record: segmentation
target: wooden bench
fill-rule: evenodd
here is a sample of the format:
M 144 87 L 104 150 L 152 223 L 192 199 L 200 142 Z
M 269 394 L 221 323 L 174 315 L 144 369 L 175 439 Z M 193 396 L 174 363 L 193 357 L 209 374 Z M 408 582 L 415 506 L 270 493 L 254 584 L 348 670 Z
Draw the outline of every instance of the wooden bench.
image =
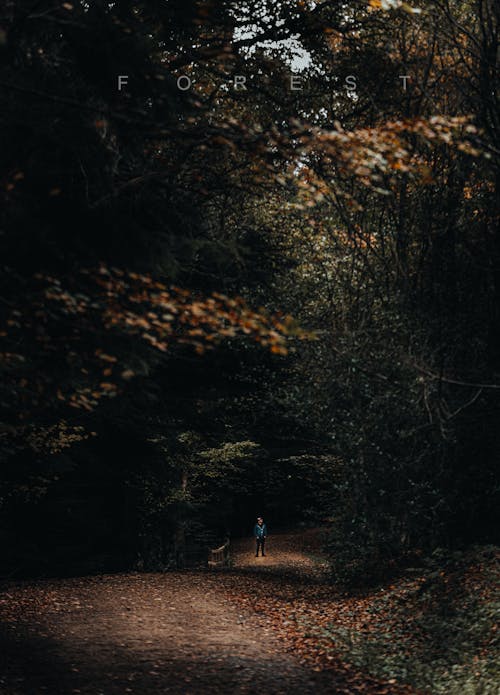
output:
M 215 549 L 210 549 L 208 555 L 208 567 L 210 568 L 225 567 L 229 565 L 229 550 L 230 542 L 228 538 L 225 543 L 221 546 Z

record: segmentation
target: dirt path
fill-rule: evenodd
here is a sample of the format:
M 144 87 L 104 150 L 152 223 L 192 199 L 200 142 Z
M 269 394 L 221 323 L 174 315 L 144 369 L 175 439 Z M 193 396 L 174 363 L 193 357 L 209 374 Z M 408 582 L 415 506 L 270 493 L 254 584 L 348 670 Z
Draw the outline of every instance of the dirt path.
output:
M 316 673 L 299 663 L 293 654 L 287 654 L 270 629 L 260 626 L 250 614 L 242 615 L 224 596 L 220 575 L 200 572 L 177 572 L 164 574 L 130 574 L 32 582 L 6 587 L 0 595 L 0 694 L 5 695 L 90 693 L 97 695 L 168 693 L 198 694 L 223 693 L 260 693 L 267 695 L 282 693 L 335 693 L 328 674 Z M 315 562 L 276 538 L 269 546 L 269 557 L 256 560 L 244 542 L 236 547 L 236 567 L 255 571 L 294 569 L 298 564 L 304 569 Z
M 317 578 L 323 576 L 327 570 L 327 565 L 321 555 L 321 536 L 317 529 L 311 529 L 298 533 L 280 533 L 270 536 L 266 542 L 266 555 L 255 558 L 255 544 L 253 539 L 238 539 L 231 545 L 231 553 L 233 565 L 236 570 L 252 572 L 262 575 L 304 576 Z

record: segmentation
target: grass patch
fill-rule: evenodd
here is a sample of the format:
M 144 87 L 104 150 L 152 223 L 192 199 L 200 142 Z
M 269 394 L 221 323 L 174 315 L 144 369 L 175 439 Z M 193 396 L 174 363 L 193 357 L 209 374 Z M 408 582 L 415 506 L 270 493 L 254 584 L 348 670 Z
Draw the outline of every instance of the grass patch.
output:
M 430 560 L 428 568 L 416 579 L 406 580 L 402 578 L 396 585 L 380 589 L 374 594 L 363 597 L 363 610 L 356 613 L 356 619 L 345 624 L 336 620 L 329 623 L 322 629 L 323 637 L 333 643 L 343 659 L 378 678 L 397 680 L 437 695 L 497 695 L 500 689 L 500 672 L 497 628 L 500 606 L 498 591 L 499 581 L 499 556 L 497 548 L 474 548 L 466 553 L 440 554 Z

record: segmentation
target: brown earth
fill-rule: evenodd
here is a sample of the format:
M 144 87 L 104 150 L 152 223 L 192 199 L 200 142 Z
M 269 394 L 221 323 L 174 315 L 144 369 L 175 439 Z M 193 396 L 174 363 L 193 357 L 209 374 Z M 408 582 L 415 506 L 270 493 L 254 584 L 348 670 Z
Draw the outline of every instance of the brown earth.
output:
M 300 658 L 294 650 L 287 652 L 285 642 L 278 637 L 272 625 L 232 598 L 243 580 L 246 591 L 265 581 L 272 592 L 272 581 L 320 581 L 324 566 L 319 555 L 318 533 L 279 534 L 269 539 L 267 558 L 255 558 L 252 539 L 236 542 L 233 547 L 233 568 L 221 572 L 195 571 L 146 574 L 134 573 L 77 578 L 33 581 L 4 585 L 0 594 L 0 694 L 7 695 L 85 693 L 95 695 L 170 693 L 176 694 L 247 693 L 276 694 L 353 692 L 333 670 L 321 671 Z

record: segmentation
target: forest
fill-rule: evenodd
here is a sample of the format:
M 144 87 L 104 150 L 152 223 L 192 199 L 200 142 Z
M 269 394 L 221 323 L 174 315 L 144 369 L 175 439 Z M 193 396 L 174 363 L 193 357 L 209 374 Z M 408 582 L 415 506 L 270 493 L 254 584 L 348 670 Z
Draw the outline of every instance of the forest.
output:
M 468 678 L 449 681 L 441 674 L 399 669 L 365 656 L 352 662 L 385 684 L 352 681 L 343 689 L 317 683 L 311 692 L 391 692 L 495 693 L 500 679 L 494 668 L 494 599 L 490 592 L 498 577 L 500 410 L 500 7 L 495 0 L 106 0 L 3 0 L 0 10 L 0 505 L 1 579 L 3 590 L 55 577 L 70 584 L 78 577 L 164 577 L 204 576 L 209 549 L 250 541 L 256 517 L 263 514 L 269 529 L 269 558 L 272 563 L 273 536 L 315 538 L 308 558 L 321 556 L 322 580 L 300 568 L 305 585 L 317 583 L 326 596 L 367 596 L 411 573 L 424 577 L 415 591 L 448 619 L 458 609 L 448 595 L 448 570 L 465 592 L 469 570 L 481 574 L 470 594 L 485 592 L 485 605 L 445 634 L 467 632 L 474 646 L 458 646 Z M 328 650 L 316 640 L 312 661 L 320 679 Z M 258 692 L 223 685 L 171 692 Z M 98 692 L 94 681 L 79 690 L 45 685 L 49 692 Z M 287 692 L 310 692 L 304 684 L 292 674 Z M 288 584 L 273 620 L 291 602 Z M 223 590 L 237 592 L 235 575 L 227 574 Z M 7 695 L 35 692 L 32 686 L 7 688 Z M 145 681 L 135 692 L 165 692 Z M 251 582 L 260 580 L 251 567 L 241 581 Z M 287 572 L 269 566 L 280 582 Z

